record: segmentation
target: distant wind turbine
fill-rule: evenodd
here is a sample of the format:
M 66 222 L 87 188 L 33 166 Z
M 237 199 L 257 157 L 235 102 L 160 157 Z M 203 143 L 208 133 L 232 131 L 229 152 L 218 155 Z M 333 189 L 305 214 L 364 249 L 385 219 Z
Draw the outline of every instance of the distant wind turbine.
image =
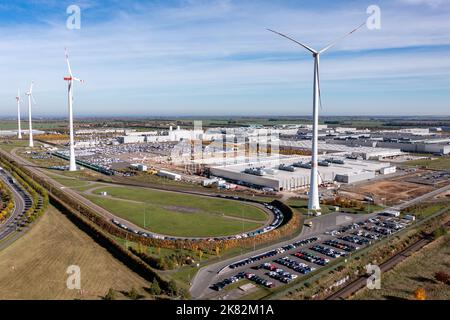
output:
M 318 186 L 319 182 L 318 167 L 318 127 L 319 105 L 321 105 L 320 80 L 319 63 L 319 58 L 322 53 L 324 53 L 333 47 L 345 38 L 364 26 L 365 22 L 355 29 L 318 51 L 306 45 L 301 43 L 290 37 L 276 31 L 270 29 L 266 29 L 269 31 L 279 35 L 299 45 L 310 52 L 311 52 L 314 59 L 314 77 L 313 100 L 313 127 L 312 150 L 311 172 L 310 181 L 310 186 L 308 206 L 308 213 L 311 214 L 320 215 L 321 211 L 319 199 Z
M 22 139 L 21 124 L 20 106 L 21 97 L 20 96 L 20 89 L 18 89 L 18 93 L 16 97 L 17 103 L 17 109 L 18 127 L 18 139 Z
M 28 106 L 29 126 L 29 147 L 34 147 L 33 136 L 32 122 L 31 103 L 33 100 L 33 104 L 36 104 L 36 102 L 32 93 L 34 82 L 35 81 L 32 81 L 28 92 L 26 92 L 26 94 L 28 97 Z
M 74 139 L 73 116 L 73 80 L 77 81 L 84 84 L 84 81 L 73 76 L 70 65 L 69 60 L 68 52 L 66 48 L 65 54 L 69 75 L 63 79 L 68 82 L 68 105 L 69 119 L 70 141 L 70 158 L 69 171 L 76 171 L 76 163 L 74 147 Z

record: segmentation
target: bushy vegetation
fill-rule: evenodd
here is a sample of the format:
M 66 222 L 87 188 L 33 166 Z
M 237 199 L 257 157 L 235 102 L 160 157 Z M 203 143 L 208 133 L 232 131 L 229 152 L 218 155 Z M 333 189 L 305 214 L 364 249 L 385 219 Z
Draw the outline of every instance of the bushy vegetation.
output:
M 25 213 L 26 223 L 30 223 L 43 214 L 47 208 L 49 201 L 48 195 L 45 189 L 24 172 L 20 169 L 13 163 L 1 158 L 0 161 L 1 165 L 8 171 L 9 171 L 17 182 L 22 185 L 31 197 L 32 201 L 32 205 Z
M 14 202 L 11 191 L 1 180 L 0 182 L 0 223 L 8 218 L 12 212 L 14 207 Z

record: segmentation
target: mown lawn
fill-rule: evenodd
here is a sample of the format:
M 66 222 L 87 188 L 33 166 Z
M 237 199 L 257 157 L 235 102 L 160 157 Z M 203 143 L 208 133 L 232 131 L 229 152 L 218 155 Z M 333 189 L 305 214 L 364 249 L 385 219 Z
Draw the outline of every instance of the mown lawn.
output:
M 289 206 L 303 214 L 308 214 L 308 200 L 300 199 L 290 199 L 286 202 Z M 368 205 L 370 206 L 365 205 L 364 210 L 360 210 L 356 208 L 346 208 L 340 207 L 339 211 L 357 214 L 362 213 L 369 213 L 377 211 L 382 209 L 382 207 L 375 205 Z M 334 208 L 335 206 L 321 204 L 322 214 L 327 214 L 333 212 L 335 212 Z
M 114 199 L 93 195 L 85 195 L 88 199 L 101 206 L 112 213 L 133 223 L 154 232 L 174 236 L 199 237 L 211 237 L 223 235 L 231 235 L 255 229 L 264 224 L 262 223 L 241 221 L 224 217 L 222 215 L 202 210 L 195 212 L 179 212 L 175 210 L 171 210 L 157 204 L 148 204 Z M 145 227 L 144 224 L 144 213 L 145 215 Z
M 263 211 L 253 206 L 240 203 L 235 201 L 206 197 L 154 190 L 142 188 L 126 187 L 102 187 L 94 191 L 95 194 L 99 194 L 105 190 L 109 196 L 116 198 L 144 202 L 153 206 L 171 206 L 195 210 L 199 210 L 217 215 L 223 215 L 233 217 L 243 218 L 263 222 L 267 220 L 267 214 Z

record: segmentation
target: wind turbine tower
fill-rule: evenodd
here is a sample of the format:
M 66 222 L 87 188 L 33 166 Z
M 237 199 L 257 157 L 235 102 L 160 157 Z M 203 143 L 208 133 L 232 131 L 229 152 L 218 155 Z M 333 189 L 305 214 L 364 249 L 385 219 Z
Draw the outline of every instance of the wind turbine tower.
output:
M 26 92 L 26 94 L 28 97 L 28 106 L 29 126 L 29 147 L 34 147 L 33 136 L 32 122 L 31 103 L 36 104 L 34 97 L 32 93 L 34 82 L 35 81 L 32 81 L 28 92 Z
M 295 40 L 294 39 L 276 31 L 269 29 L 268 30 L 285 38 L 299 45 L 310 52 L 314 60 L 313 98 L 313 126 L 312 149 L 310 184 L 308 207 L 308 213 L 312 215 L 320 215 L 321 213 L 318 188 L 319 183 L 318 164 L 318 129 L 319 103 L 321 106 L 320 79 L 319 65 L 320 55 L 329 50 L 346 37 L 353 33 L 365 25 L 365 22 L 359 26 L 344 36 L 338 39 L 319 51 L 315 50 L 310 47 Z
M 74 139 L 73 116 L 73 80 L 77 81 L 81 83 L 85 82 L 73 76 L 70 65 L 69 61 L 68 52 L 66 48 L 65 54 L 69 75 L 63 79 L 68 82 L 68 107 L 69 119 L 70 141 L 70 147 L 69 145 L 70 153 L 70 158 L 69 171 L 77 171 L 76 164 L 75 154 L 74 147 Z
M 17 108 L 18 126 L 18 139 L 22 139 L 21 124 L 20 106 L 20 102 L 21 100 L 20 95 L 20 91 L 18 88 L 18 93 L 16 97 L 17 103 Z

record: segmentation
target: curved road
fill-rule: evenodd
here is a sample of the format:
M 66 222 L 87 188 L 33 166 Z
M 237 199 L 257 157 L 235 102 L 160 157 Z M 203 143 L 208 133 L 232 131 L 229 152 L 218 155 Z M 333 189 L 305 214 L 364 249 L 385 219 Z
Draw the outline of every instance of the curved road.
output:
M 26 196 L 25 192 L 19 185 L 10 183 L 8 179 L 10 176 L 7 172 L 2 169 L 0 172 L 0 179 L 7 185 L 8 185 L 12 193 L 15 206 L 13 212 L 10 216 L 5 222 L 0 225 L 0 240 L 4 239 L 17 230 L 20 219 L 26 208 L 25 197 L 30 198 Z M 0 244 L 0 249 L 8 245 L 18 237 L 14 237 L 11 241 L 6 241 Z
M 344 224 L 355 223 L 366 220 L 377 215 L 382 211 L 369 214 L 362 214 L 358 215 L 339 213 L 332 213 L 307 220 L 308 221 L 313 221 L 313 228 L 304 227 L 301 233 L 295 238 L 266 247 L 259 250 L 250 252 L 222 261 L 202 267 L 193 279 L 190 291 L 191 295 L 194 299 L 205 299 L 208 293 L 213 291 L 208 291 L 209 286 L 218 280 L 219 278 L 228 273 L 233 274 L 239 271 L 227 268 L 229 264 L 257 255 L 306 238 L 323 235 L 324 232 L 335 229 L 339 226 Z M 401 209 L 433 197 L 450 189 L 449 185 L 416 198 L 395 207 L 397 209 Z
M 17 155 L 16 154 L 16 149 L 12 149 L 11 153 L 7 153 L 2 150 L 0 152 L 5 154 L 21 165 L 28 168 L 34 174 L 47 181 L 56 188 L 61 190 L 75 200 L 91 208 L 106 219 L 107 221 L 116 220 L 131 229 L 149 234 L 149 233 L 156 234 L 151 232 L 150 230 L 145 229 L 130 222 L 114 215 L 110 212 L 102 207 L 92 202 L 79 193 L 65 186 L 47 175 L 41 168 Z M 225 200 L 230 201 L 239 201 L 247 205 L 252 205 L 262 210 L 268 214 L 270 218 L 270 222 L 273 221 L 274 216 L 272 212 L 266 208 L 262 204 L 254 203 L 250 203 L 246 201 L 242 201 L 233 199 L 228 199 L 216 197 L 216 195 L 195 193 L 195 195 L 199 196 Z M 177 193 L 193 195 L 194 193 L 190 192 L 167 190 L 152 188 L 146 188 L 160 191 Z M 179 239 L 202 239 L 204 238 L 183 237 L 179 237 L 168 235 L 162 235 L 170 238 Z

